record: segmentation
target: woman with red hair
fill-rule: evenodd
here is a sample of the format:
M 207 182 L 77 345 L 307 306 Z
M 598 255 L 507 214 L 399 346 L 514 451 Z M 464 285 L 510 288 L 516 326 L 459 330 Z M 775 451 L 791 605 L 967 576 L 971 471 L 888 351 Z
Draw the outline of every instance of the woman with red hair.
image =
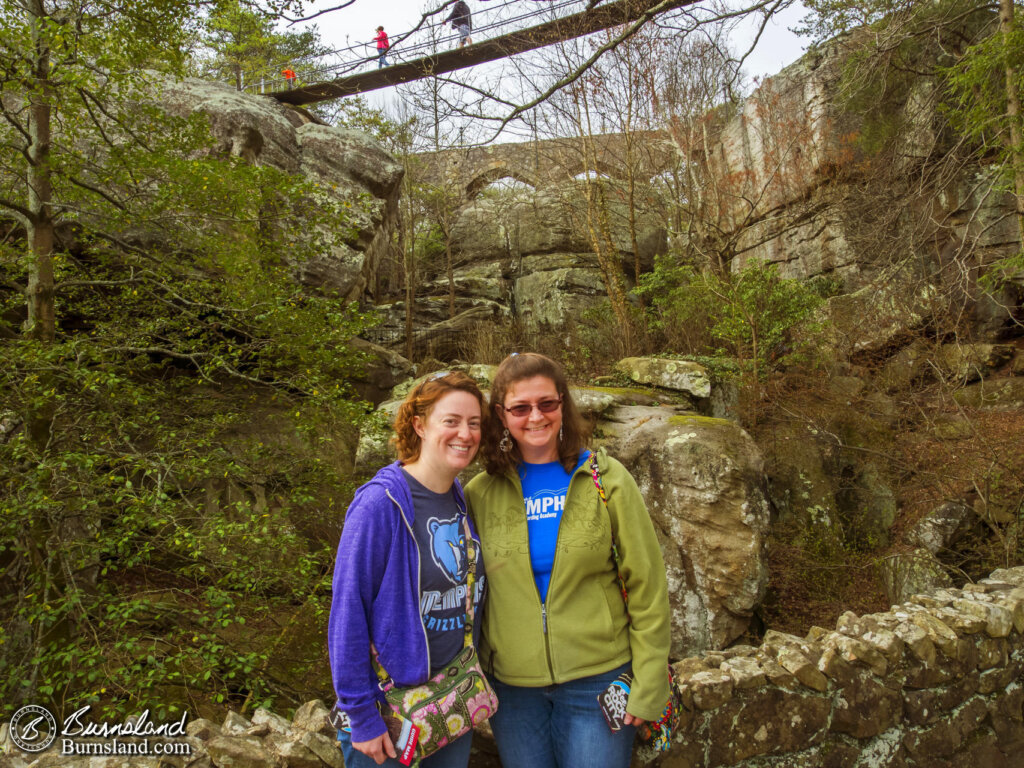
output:
M 468 519 L 465 498 L 456 476 L 472 462 L 480 445 L 484 398 L 474 380 L 461 372 L 435 374 L 414 387 L 399 408 L 394 429 L 398 460 L 380 470 L 373 479 L 358 489 L 346 515 L 336 562 L 328 636 L 330 662 L 337 699 L 335 720 L 347 768 L 366 768 L 384 763 L 397 766 L 396 751 L 380 711 L 386 705 L 372 658 L 375 649 L 379 663 L 398 687 L 420 685 L 445 668 L 464 647 L 467 621 L 473 621 L 464 599 L 472 582 L 473 604 L 478 607 L 485 586 L 480 542 Z M 447 744 L 421 762 L 424 768 L 466 768 L 472 732 Z M 472 554 L 465 532 L 473 538 Z

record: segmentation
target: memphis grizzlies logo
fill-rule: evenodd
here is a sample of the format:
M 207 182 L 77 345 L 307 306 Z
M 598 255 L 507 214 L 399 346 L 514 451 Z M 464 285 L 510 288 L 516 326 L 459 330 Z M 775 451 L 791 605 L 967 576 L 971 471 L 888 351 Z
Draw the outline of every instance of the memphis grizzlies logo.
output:
M 431 534 L 431 554 L 435 563 L 452 583 L 458 585 L 464 581 L 468 565 L 466 555 L 463 531 L 458 519 L 444 521 L 432 517 L 428 522 L 428 528 Z

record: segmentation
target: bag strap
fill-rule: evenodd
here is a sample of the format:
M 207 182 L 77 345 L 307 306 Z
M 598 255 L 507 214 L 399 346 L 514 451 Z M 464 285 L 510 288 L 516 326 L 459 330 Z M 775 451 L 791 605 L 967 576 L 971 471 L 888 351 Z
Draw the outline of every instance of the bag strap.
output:
M 466 615 L 463 650 L 472 646 L 474 611 L 474 605 L 473 596 L 476 578 L 477 548 L 470 529 L 467 514 L 462 514 L 462 522 L 466 545 L 467 559 L 466 594 Z M 384 668 L 379 659 L 379 652 L 371 641 L 371 661 L 377 675 L 379 688 L 385 692 L 395 687 L 394 681 Z
M 621 560 L 617 547 L 614 527 L 612 527 L 611 544 L 613 558 L 616 569 L 616 574 L 626 610 L 627 619 L 631 622 L 628 605 L 628 594 L 621 570 Z M 592 451 L 589 466 L 595 486 L 600 497 L 609 515 L 609 521 L 612 521 L 606 493 L 602 481 L 596 452 Z
M 467 515 L 463 515 L 463 528 L 465 536 L 468 563 L 466 583 L 466 616 L 464 638 L 464 648 L 472 647 L 472 640 L 474 616 L 474 590 L 476 578 L 477 548 L 470 529 Z

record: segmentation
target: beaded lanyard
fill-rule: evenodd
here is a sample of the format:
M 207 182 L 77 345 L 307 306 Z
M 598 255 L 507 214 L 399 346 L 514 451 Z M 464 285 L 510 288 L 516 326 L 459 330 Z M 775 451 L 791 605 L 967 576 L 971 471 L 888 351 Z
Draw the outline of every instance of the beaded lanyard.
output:
M 659 721 L 646 721 L 638 730 L 641 739 L 649 743 L 658 751 L 666 751 L 671 745 L 672 732 L 678 727 L 680 703 L 676 692 L 672 668 L 669 664 L 668 669 L 670 696 Z M 628 594 L 621 570 L 621 562 L 613 531 L 612 538 L 612 553 L 616 568 L 616 573 L 620 589 L 626 609 L 627 619 L 631 622 L 628 605 Z M 610 518 L 607 495 L 602 483 L 596 453 L 592 452 L 589 465 L 595 486 Z

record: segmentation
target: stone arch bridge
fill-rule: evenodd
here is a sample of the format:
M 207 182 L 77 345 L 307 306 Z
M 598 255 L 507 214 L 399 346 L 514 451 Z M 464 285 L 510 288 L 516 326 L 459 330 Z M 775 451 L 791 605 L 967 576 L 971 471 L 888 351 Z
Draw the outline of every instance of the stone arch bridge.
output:
M 565 182 L 591 172 L 618 180 L 628 180 L 632 168 L 634 178 L 645 182 L 669 170 L 677 161 L 677 154 L 667 134 L 659 131 L 646 131 L 629 134 L 603 134 L 590 137 L 559 138 L 421 153 L 417 156 L 424 164 L 421 178 L 428 183 L 457 189 L 463 203 L 473 199 L 489 184 L 500 179 L 510 178 L 536 188 Z

